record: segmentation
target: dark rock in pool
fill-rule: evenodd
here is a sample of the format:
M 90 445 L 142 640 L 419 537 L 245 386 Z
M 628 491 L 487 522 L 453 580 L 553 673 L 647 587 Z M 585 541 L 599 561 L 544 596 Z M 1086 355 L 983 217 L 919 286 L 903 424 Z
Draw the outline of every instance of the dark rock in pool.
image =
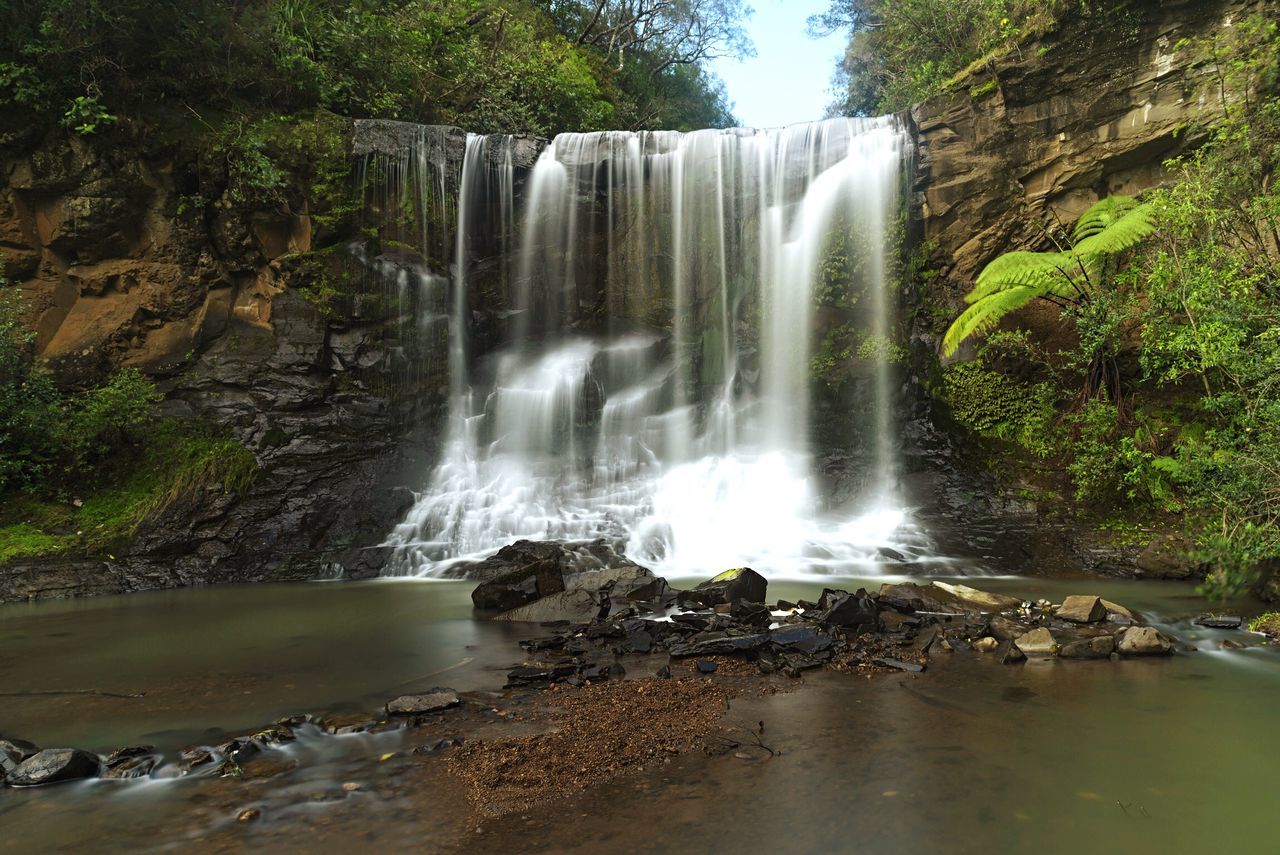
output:
M 745 635 L 724 635 L 716 634 L 694 638 L 689 643 L 673 644 L 669 649 L 670 656 L 681 657 L 745 653 L 765 645 L 769 640 L 769 635 L 764 633 L 754 633 Z
M 386 710 L 389 715 L 415 715 L 433 712 L 449 708 L 458 705 L 460 701 L 454 689 L 437 687 L 426 692 L 404 695 L 387 702 Z
M 474 589 L 471 595 L 475 608 L 482 610 L 507 611 L 565 590 L 565 585 L 560 566 L 555 560 L 549 559 L 533 563 L 483 582 Z
M 814 619 L 826 625 L 849 628 L 856 633 L 873 630 L 878 626 L 879 608 L 875 600 L 861 590 L 854 594 L 839 590 L 825 589 L 818 603 L 819 610 Z
M 729 615 L 738 623 L 751 626 L 768 626 L 772 620 L 772 615 L 769 607 L 761 603 L 755 603 L 744 600 L 737 600 L 730 606 Z
M 246 762 L 251 758 L 261 752 L 261 746 L 248 737 L 240 737 L 220 744 L 217 748 L 219 754 L 229 763 L 239 765 Z
M 1243 622 L 1243 618 L 1239 616 L 1217 615 L 1211 615 L 1205 614 L 1195 619 L 1194 623 L 1208 628 L 1223 629 L 1239 629 Z
M 750 568 L 736 568 L 720 574 L 688 591 L 681 592 L 678 598 L 680 602 L 695 603 L 708 607 L 743 600 L 754 603 L 764 603 L 767 591 L 767 580 Z
M 648 569 L 636 564 L 629 564 L 621 566 L 587 571 L 570 576 L 565 581 L 565 590 L 583 590 L 626 599 L 658 599 L 666 590 L 667 586 L 665 580 L 655 576 Z
M 1115 638 L 1109 635 L 1103 635 L 1097 637 L 1069 642 L 1061 646 L 1058 654 L 1061 658 L 1070 659 L 1108 659 L 1115 649 Z
M 11 786 L 36 786 L 84 779 L 97 776 L 100 769 L 100 758 L 81 749 L 44 749 L 21 762 L 7 777 L 7 783 Z
M 718 665 L 714 661 L 706 660 L 697 660 L 696 667 L 699 673 L 704 674 L 714 673 L 718 669 Z
M 639 566 L 618 553 L 612 544 L 602 538 L 594 541 L 575 542 L 522 540 L 502 548 L 495 554 L 479 562 L 455 564 L 445 573 L 445 577 L 486 581 L 511 573 L 538 562 L 551 561 L 558 567 L 565 578 L 587 571 Z
M 903 661 L 884 657 L 876 657 L 872 661 L 878 665 L 908 672 L 921 672 L 925 670 L 925 666 L 916 663 Z
M 769 642 L 777 647 L 791 649 L 808 654 L 815 654 L 830 647 L 833 642 L 831 637 L 811 626 L 802 625 L 778 627 L 769 633 Z
M 20 739 L 0 739 L 0 781 L 24 761 L 38 753 L 40 749 L 33 743 Z
M 134 779 L 148 777 L 160 762 L 160 755 L 154 754 L 152 746 L 137 746 L 118 749 L 106 758 L 100 778 L 114 780 Z
M 600 617 L 603 608 L 594 595 L 586 590 L 566 590 L 543 598 L 495 616 L 496 620 L 523 622 L 548 622 L 565 621 L 577 623 L 587 623 Z
M 678 613 L 671 616 L 672 623 L 677 626 L 698 631 L 707 629 L 713 616 L 708 614 L 690 613 Z

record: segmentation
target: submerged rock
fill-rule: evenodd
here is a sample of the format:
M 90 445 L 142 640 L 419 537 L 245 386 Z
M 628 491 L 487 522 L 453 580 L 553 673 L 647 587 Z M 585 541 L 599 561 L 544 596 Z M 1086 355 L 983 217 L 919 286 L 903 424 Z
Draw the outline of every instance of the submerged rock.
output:
M 1048 629 L 1040 627 L 1018 637 L 1015 641 L 1017 648 L 1028 657 L 1045 658 L 1050 658 L 1057 655 L 1059 647 L 1058 643 Z
M 743 600 L 754 603 L 764 603 L 767 591 L 767 580 L 750 568 L 736 568 L 724 572 L 688 591 L 682 592 L 679 596 L 679 602 L 696 603 L 708 607 Z
M 483 582 L 474 589 L 471 596 L 475 608 L 482 610 L 507 611 L 565 590 L 565 584 L 560 566 L 555 560 L 545 559 Z
M 159 765 L 161 757 L 153 752 L 152 746 L 137 746 L 118 749 L 106 757 L 100 777 L 104 779 L 122 780 L 146 777 Z
M 100 768 L 100 760 L 98 756 L 79 749 L 65 748 L 61 749 L 46 749 L 38 752 L 20 763 L 7 777 L 7 783 L 12 786 L 37 786 L 83 779 L 97 776 Z
M 1243 618 L 1239 616 L 1219 615 L 1207 615 L 1202 615 L 1195 619 L 1194 623 L 1208 628 L 1225 629 L 1239 629 L 1243 622 Z
M 1173 642 L 1153 627 L 1129 627 L 1120 632 L 1117 648 L 1119 653 L 1123 655 L 1167 655 L 1173 652 Z
M 1060 619 L 1078 623 L 1093 623 L 1105 620 L 1107 616 L 1107 610 L 1101 599 L 1095 596 L 1081 596 L 1067 596 L 1061 605 L 1055 612 L 1055 616 Z
M 460 701 L 454 689 L 436 687 L 424 693 L 409 694 L 400 696 L 387 702 L 386 710 L 389 715 L 413 715 L 433 712 L 449 708 L 458 705 Z
M 550 622 L 565 621 L 579 623 L 587 623 L 600 617 L 602 608 L 595 595 L 585 590 L 565 590 L 495 616 L 496 620 L 524 622 Z

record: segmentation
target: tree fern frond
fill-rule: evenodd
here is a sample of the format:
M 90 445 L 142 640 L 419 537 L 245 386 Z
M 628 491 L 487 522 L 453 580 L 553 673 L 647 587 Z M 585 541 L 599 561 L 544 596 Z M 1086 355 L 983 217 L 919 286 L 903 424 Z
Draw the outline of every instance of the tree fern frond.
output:
M 979 274 L 974 287 L 964 299 L 971 304 L 1011 287 L 1027 286 L 1039 288 L 1048 288 L 1053 286 L 1055 280 L 1063 279 L 1063 271 L 1068 271 L 1075 266 L 1075 261 L 1065 253 L 1043 253 L 1023 251 L 1016 251 L 1000 256 L 987 265 Z
M 994 328 L 1008 314 L 1022 307 L 1044 293 L 1042 289 L 1028 286 L 1015 286 L 980 299 L 967 308 L 951 325 L 943 338 L 943 356 L 951 356 L 966 339 Z
M 1102 255 L 1114 255 L 1134 247 L 1154 231 L 1153 210 L 1148 203 L 1132 208 L 1104 229 L 1082 240 L 1074 246 L 1073 251 L 1081 256 Z
M 1094 204 L 1079 217 L 1073 229 L 1072 240 L 1077 243 L 1103 231 L 1117 221 L 1129 211 L 1138 206 L 1138 202 L 1129 196 L 1109 196 Z

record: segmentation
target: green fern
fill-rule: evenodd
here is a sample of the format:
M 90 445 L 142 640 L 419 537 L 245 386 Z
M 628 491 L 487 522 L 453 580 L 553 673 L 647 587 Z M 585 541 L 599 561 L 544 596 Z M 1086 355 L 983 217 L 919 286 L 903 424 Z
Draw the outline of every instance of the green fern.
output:
M 1072 240 L 1076 243 L 1103 231 L 1128 212 L 1139 206 L 1138 202 L 1131 197 L 1121 196 L 1110 196 L 1099 201 L 1080 216 L 1073 229 Z
M 943 356 L 951 356 L 966 339 L 991 331 L 1008 315 L 1038 298 L 1048 300 L 1064 307 L 1081 306 L 1089 301 L 1091 294 L 1106 277 L 1109 262 L 1113 257 L 1134 247 L 1154 230 L 1151 207 L 1125 196 L 1110 196 L 1090 207 L 1077 221 L 1072 233 L 1072 247 L 1053 252 L 1014 251 L 997 257 L 981 271 L 972 290 L 964 298 L 970 305 L 951 325 L 943 339 Z

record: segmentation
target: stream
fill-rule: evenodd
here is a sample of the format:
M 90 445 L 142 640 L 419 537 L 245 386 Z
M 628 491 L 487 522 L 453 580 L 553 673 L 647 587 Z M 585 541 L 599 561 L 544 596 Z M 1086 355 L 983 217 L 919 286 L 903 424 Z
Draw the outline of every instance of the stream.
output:
M 332 737 L 316 732 L 276 752 L 290 769 L 274 777 L 243 781 L 201 777 L 87 783 L 0 792 L 0 851 L 89 849 L 109 833 L 118 844 L 146 851 L 253 845 L 277 850 L 360 849 L 398 845 L 445 850 L 590 852 L 624 845 L 633 851 L 704 852 L 768 845 L 781 852 L 895 852 L 942 844 L 952 851 L 1076 852 L 1085 847 L 1142 852 L 1213 850 L 1260 851 L 1272 830 L 1276 795 L 1264 759 L 1280 753 L 1280 737 L 1270 716 L 1280 703 L 1280 656 L 1255 635 L 1197 627 L 1188 622 L 1205 607 L 1189 586 L 1173 583 L 998 577 L 968 579 L 986 590 L 1055 599 L 1073 593 L 1095 593 L 1144 612 L 1159 628 L 1200 649 L 1166 658 L 1095 662 L 1053 660 L 1009 667 L 973 653 L 936 657 L 926 674 L 863 678 L 831 673 L 807 674 L 799 691 L 735 700 L 725 722 L 745 729 L 762 720 L 773 759 L 685 755 L 660 768 L 619 778 L 563 802 L 495 820 L 468 819 L 465 803 L 445 775 L 424 773 L 408 758 L 382 759 L 404 745 L 407 731 Z M 0 607 L 0 732 L 49 746 L 72 745 L 100 752 L 143 742 L 166 753 L 259 726 L 288 713 L 372 712 L 393 694 L 442 684 L 469 691 L 498 689 L 529 628 L 472 619 L 467 582 L 377 581 L 212 588 Z M 770 599 L 815 596 L 821 584 L 786 580 L 770 585 Z M 249 825 L 234 820 L 246 806 L 262 810 L 263 820 Z M 830 579 L 848 589 L 884 580 Z M 1224 649 L 1227 637 L 1247 644 L 1246 649 Z

